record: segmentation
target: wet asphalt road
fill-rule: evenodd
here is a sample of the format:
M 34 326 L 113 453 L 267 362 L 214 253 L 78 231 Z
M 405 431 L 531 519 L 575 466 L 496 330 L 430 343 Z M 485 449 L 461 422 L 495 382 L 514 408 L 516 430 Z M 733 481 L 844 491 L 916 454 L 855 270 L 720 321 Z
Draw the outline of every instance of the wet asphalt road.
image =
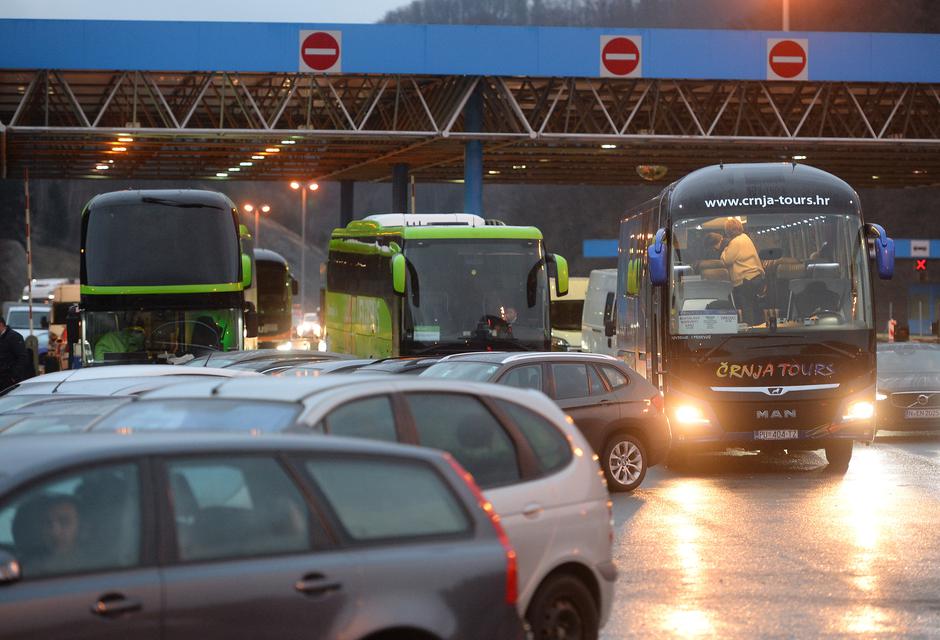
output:
M 890 434 L 869 447 L 858 444 L 846 475 L 828 473 L 823 453 L 805 452 L 769 457 L 747 454 L 696 457 L 681 473 L 665 467 L 655 467 L 635 494 L 613 496 L 616 533 L 614 556 L 620 571 L 612 615 L 601 636 L 606 640 L 623 638 L 888 637 L 940 637 L 940 435 L 905 436 Z

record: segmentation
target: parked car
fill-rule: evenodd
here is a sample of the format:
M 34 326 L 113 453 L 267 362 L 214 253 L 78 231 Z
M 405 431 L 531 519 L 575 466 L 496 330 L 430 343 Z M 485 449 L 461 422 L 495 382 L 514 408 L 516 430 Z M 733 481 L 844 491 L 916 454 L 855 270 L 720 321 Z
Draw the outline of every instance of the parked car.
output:
M 38 346 L 38 357 L 43 358 L 49 349 L 49 327 L 51 307 L 47 304 L 41 305 L 34 304 L 32 308 L 33 320 L 33 335 L 37 338 Z M 7 325 L 26 339 L 30 334 L 29 327 L 29 307 L 25 304 L 9 306 L 5 320 Z
M 878 430 L 899 431 L 916 431 L 940 429 L 940 344 L 930 343 L 900 342 L 896 343 L 879 344 L 877 348 L 877 367 L 876 424 Z
M 418 375 L 439 360 L 439 357 L 392 357 L 378 360 L 355 369 L 351 373 L 364 375 L 377 374 L 393 374 Z
M 191 360 L 183 365 L 189 367 L 205 367 L 230 368 L 257 372 L 267 374 L 272 374 L 300 364 L 324 362 L 349 359 L 349 355 L 307 350 L 298 350 L 260 349 L 214 353 Z
M 487 381 L 508 386 L 540 390 L 553 399 L 571 417 L 599 456 L 610 489 L 616 491 L 631 491 L 641 484 L 649 468 L 663 461 L 669 450 L 671 437 L 659 391 L 634 371 L 610 356 L 582 353 L 496 353 L 490 352 L 449 355 L 424 372 L 422 377 L 452 380 Z
M 310 362 L 296 365 L 278 371 L 272 374 L 279 377 L 318 377 L 323 375 L 341 373 L 351 373 L 362 367 L 375 363 L 376 359 L 352 359 L 348 360 L 339 360 L 315 362 Z
M 19 435 L 26 434 L 76 432 L 84 429 L 97 419 L 121 405 L 132 401 L 137 397 L 132 395 L 93 396 L 25 395 L 11 397 L 32 399 L 32 401 L 0 414 L 0 435 Z
M 499 515 L 519 556 L 519 609 L 533 629 L 535 637 L 557 637 L 580 629 L 580 638 L 594 638 L 609 614 L 616 571 L 612 561 L 612 527 L 609 497 L 589 444 L 552 401 L 538 391 L 407 376 L 327 376 L 311 379 L 270 379 L 232 380 L 219 385 L 191 383 L 156 390 L 106 416 L 91 427 L 93 431 L 210 430 L 244 430 L 260 435 L 273 431 L 323 433 L 423 445 L 447 451 L 471 473 Z M 367 480 L 356 480 L 355 486 L 369 487 Z
M 25 436 L 6 440 L 0 450 L 0 636 L 6 639 L 61 638 L 201 640 L 205 638 L 498 638 L 521 639 L 523 631 L 516 609 L 515 555 L 494 515 L 485 511 L 478 489 L 449 457 L 426 449 L 340 438 L 281 437 L 268 439 L 234 435 L 200 439 L 189 434 L 158 434 L 145 438 L 90 434 L 71 438 Z

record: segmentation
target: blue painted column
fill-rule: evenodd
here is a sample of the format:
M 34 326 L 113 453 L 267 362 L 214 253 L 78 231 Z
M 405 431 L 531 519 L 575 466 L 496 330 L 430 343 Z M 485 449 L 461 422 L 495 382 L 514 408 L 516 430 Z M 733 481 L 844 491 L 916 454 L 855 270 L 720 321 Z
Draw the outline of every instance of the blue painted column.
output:
M 408 213 L 409 175 L 409 165 L 400 163 L 392 166 L 392 212 L 399 213 Z
M 464 191 L 464 211 L 471 214 L 483 215 L 483 150 L 482 141 L 473 140 L 465 142 Z M 471 95 L 464 108 L 465 132 L 480 132 L 483 128 L 483 105 L 482 94 L 478 86 Z

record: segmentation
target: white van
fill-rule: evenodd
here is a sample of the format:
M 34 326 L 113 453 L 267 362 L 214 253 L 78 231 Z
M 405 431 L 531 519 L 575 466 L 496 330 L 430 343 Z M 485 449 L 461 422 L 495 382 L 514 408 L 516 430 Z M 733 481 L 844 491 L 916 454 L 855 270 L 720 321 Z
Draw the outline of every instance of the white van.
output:
M 617 270 L 613 269 L 591 270 L 589 277 L 589 281 L 584 303 L 582 319 L 581 346 L 582 351 L 610 355 L 616 357 L 617 353 L 616 335 L 609 336 L 605 335 L 605 318 L 610 322 L 614 322 L 615 300 L 615 294 L 617 283 Z
M 552 351 L 580 351 L 582 342 L 582 323 L 583 307 L 588 285 L 588 277 L 570 277 L 568 292 L 564 297 L 556 298 L 555 287 L 551 288 L 550 316 L 551 322 Z

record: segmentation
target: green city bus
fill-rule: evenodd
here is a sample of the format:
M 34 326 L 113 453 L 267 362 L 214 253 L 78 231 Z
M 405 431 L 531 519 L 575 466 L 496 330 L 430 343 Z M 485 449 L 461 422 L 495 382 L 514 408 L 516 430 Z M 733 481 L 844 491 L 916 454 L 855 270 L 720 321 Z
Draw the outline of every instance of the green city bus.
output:
M 176 362 L 216 350 L 244 349 L 246 337 L 255 337 L 258 322 L 252 305 L 245 303 L 245 290 L 252 282 L 252 257 L 243 251 L 236 209 L 230 199 L 217 192 L 197 190 L 150 190 L 103 193 L 90 200 L 82 213 L 79 315 L 68 330 L 71 337 L 80 332 L 79 346 L 83 366 L 132 363 Z
M 413 356 L 480 350 L 549 350 L 551 343 L 549 312 L 549 264 L 554 267 L 558 295 L 567 293 L 568 269 L 563 257 L 546 252 L 541 232 L 535 227 L 509 226 L 469 214 L 382 214 L 351 222 L 347 227 L 333 230 L 329 247 L 326 293 L 326 336 L 329 350 L 367 357 Z

